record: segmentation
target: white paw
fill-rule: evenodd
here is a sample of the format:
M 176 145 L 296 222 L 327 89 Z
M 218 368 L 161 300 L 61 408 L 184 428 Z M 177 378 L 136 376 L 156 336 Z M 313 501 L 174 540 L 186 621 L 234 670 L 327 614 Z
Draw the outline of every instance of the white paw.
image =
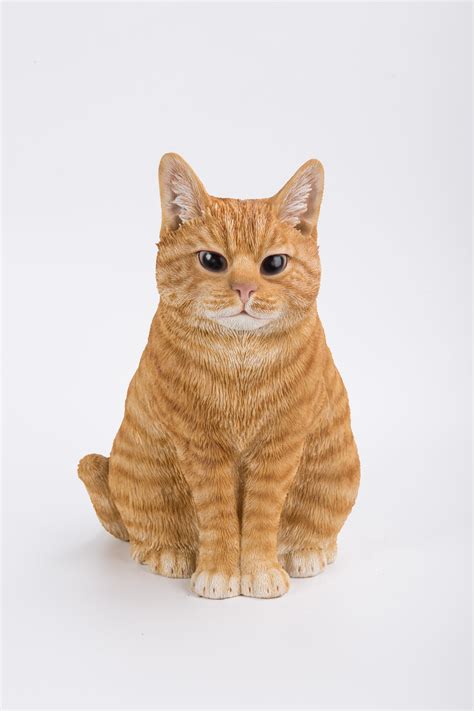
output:
M 132 556 L 141 563 L 148 565 L 153 572 L 163 576 L 175 578 L 190 578 L 195 568 L 195 555 L 191 552 L 185 552 L 172 549 L 161 549 L 142 552 L 139 548 L 135 548 L 132 552 Z
M 295 551 L 284 554 L 280 557 L 280 561 L 290 576 L 295 578 L 306 577 L 312 577 L 317 575 L 323 571 L 328 563 L 333 561 L 328 561 L 325 551 L 320 549 L 310 549 L 306 550 Z
M 168 549 L 161 552 L 157 561 L 154 567 L 154 571 L 159 574 L 164 576 L 178 578 L 189 578 L 195 569 L 195 556 L 191 553 Z
M 223 599 L 240 595 L 240 579 L 238 574 L 231 575 L 217 572 L 211 572 L 204 570 L 197 570 L 193 575 L 191 581 L 191 588 L 198 596 L 214 599 Z
M 284 595 L 289 590 L 289 579 L 287 573 L 280 567 L 272 566 L 274 567 L 264 568 L 255 572 L 242 575 L 241 586 L 241 594 L 247 596 L 261 598 L 272 598 Z

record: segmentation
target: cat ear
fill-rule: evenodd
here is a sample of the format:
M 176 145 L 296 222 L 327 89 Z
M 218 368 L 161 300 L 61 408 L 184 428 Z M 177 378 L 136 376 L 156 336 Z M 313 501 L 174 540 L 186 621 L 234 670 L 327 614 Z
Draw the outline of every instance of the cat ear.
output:
M 162 157 L 159 167 L 159 182 L 161 201 L 163 227 L 175 231 L 183 222 L 202 216 L 209 201 L 209 197 L 202 183 L 188 164 L 176 153 L 167 153 Z
M 279 219 L 293 226 L 304 233 L 311 234 L 316 228 L 322 199 L 324 183 L 324 170 L 322 164 L 315 158 L 304 163 L 284 186 L 272 199 Z

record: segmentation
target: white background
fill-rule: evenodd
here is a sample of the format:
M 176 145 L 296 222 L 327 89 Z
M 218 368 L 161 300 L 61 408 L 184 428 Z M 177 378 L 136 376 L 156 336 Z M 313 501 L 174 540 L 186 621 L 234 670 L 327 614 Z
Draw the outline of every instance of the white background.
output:
M 4 5 L 4 190 L 6 297 L 5 385 L 7 416 L 4 504 L 5 708 L 469 708 L 470 702 L 469 260 L 470 192 L 470 7 L 466 4 L 124 4 Z M 107 454 L 121 418 L 127 384 L 137 364 L 157 302 L 154 263 L 160 220 L 156 168 L 162 153 L 178 151 L 192 164 L 211 193 L 242 198 L 274 194 L 304 160 L 317 156 L 326 166 L 326 192 L 319 226 L 324 281 L 319 302 L 330 345 L 348 387 L 362 463 L 362 483 L 358 503 L 341 537 L 337 564 L 315 579 L 294 581 L 287 597 L 269 602 L 242 598 L 218 602 L 198 599 L 189 593 L 189 582 L 156 577 L 129 559 L 127 546 L 102 531 L 75 471 L 79 457 L 93 450 Z

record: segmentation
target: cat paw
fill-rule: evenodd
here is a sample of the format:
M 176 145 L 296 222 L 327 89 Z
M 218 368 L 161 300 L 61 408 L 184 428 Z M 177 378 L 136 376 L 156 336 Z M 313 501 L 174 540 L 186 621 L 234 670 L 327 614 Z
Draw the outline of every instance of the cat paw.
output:
M 243 574 L 241 582 L 241 594 L 247 596 L 261 598 L 270 598 L 279 597 L 285 594 L 289 589 L 289 578 L 284 569 L 277 566 L 265 568 L 251 573 Z
M 335 558 L 335 550 L 331 551 L 324 549 L 315 548 L 313 549 L 306 549 L 291 551 L 279 557 L 280 561 L 285 569 L 291 577 L 299 578 L 316 576 L 324 570 L 327 564 L 332 563 Z
M 172 549 L 160 549 L 151 551 L 143 556 L 135 556 L 140 562 L 149 566 L 154 573 L 167 577 L 178 578 L 190 578 L 195 568 L 196 564 L 195 555 L 191 552 L 185 552 Z
M 191 581 L 191 588 L 198 596 L 214 599 L 221 599 L 238 596 L 240 593 L 240 576 L 237 574 L 229 575 L 225 573 L 211 572 L 204 570 L 197 570 L 193 575 Z

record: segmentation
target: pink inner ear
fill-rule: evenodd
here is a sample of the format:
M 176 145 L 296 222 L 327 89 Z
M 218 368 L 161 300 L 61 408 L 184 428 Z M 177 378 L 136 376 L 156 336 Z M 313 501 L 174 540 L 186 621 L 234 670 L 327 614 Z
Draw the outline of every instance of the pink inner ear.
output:
M 189 178 L 178 172 L 173 173 L 170 179 L 170 187 L 174 195 L 174 199 L 169 204 L 175 206 L 172 210 L 182 221 L 189 220 L 202 215 L 202 207 L 199 203 L 199 197 L 195 192 Z
M 310 165 L 292 180 L 281 203 L 279 214 L 280 219 L 294 226 L 298 225 L 308 214 L 310 208 L 310 204 L 314 199 L 312 195 L 313 191 L 316 191 L 316 178 L 314 168 Z
M 176 229 L 184 222 L 203 215 L 207 201 L 207 194 L 201 183 L 189 165 L 178 154 L 168 153 L 162 157 L 159 169 L 159 177 L 164 223 L 172 229 Z

